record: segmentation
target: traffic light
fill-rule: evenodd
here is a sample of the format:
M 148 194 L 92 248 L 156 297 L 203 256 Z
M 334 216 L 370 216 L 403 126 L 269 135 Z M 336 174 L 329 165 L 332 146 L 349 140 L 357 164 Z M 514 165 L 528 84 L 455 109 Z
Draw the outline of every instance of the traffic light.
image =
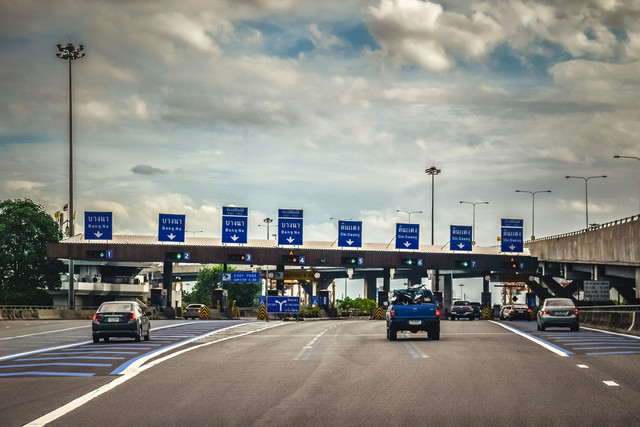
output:
M 245 262 L 251 262 L 251 254 L 228 254 L 228 261 Z
M 166 261 L 179 262 L 186 262 L 190 261 L 190 253 L 188 252 L 168 252 L 166 253 L 165 254 L 165 259 Z
M 284 255 L 283 256 L 283 262 L 291 264 L 298 264 L 300 259 L 300 257 L 292 252 L 291 250 L 288 254 Z
M 94 250 L 92 251 L 87 251 L 87 258 L 95 259 L 99 260 L 110 259 L 112 258 L 112 251 L 106 250 Z
M 405 266 L 409 266 L 412 267 L 417 265 L 417 260 L 413 259 L 401 259 L 401 265 Z
M 475 260 L 455 260 L 454 263 L 456 268 L 476 268 L 477 264 Z
M 341 257 L 341 263 L 344 265 L 354 266 L 357 265 L 358 261 L 358 258 L 356 257 Z
M 510 270 L 519 270 L 524 268 L 524 262 L 520 261 L 518 258 L 514 257 L 510 257 L 509 261 L 505 262 L 505 267 L 509 269 Z

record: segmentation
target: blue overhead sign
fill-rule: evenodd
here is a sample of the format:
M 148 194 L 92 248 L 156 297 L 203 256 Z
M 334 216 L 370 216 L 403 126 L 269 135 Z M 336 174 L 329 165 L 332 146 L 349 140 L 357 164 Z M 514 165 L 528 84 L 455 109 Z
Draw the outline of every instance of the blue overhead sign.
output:
M 222 282 L 229 283 L 256 283 L 260 282 L 260 273 L 254 272 L 222 272 Z
M 248 215 L 248 208 L 240 207 L 223 207 L 222 228 L 222 237 L 221 239 L 222 243 L 234 243 L 245 244 L 247 243 Z
M 396 242 L 395 249 L 404 249 L 419 250 L 419 224 L 410 224 L 396 223 Z
M 269 296 L 267 298 L 267 313 L 300 313 L 300 297 Z
M 519 219 L 502 219 L 501 224 L 501 252 L 523 252 L 523 220 Z
M 158 239 L 159 241 L 180 242 L 184 242 L 185 238 L 185 215 L 171 214 L 159 214 L 159 220 Z
M 85 212 L 85 227 L 84 238 L 90 240 L 112 240 L 112 212 Z
M 303 243 L 303 210 L 285 209 L 279 209 L 278 230 L 278 245 L 294 245 L 301 246 Z
M 338 247 L 362 247 L 362 221 L 339 221 L 338 224 Z
M 470 226 L 450 225 L 450 250 L 463 251 L 471 251 L 473 246 L 472 239 L 472 227 Z

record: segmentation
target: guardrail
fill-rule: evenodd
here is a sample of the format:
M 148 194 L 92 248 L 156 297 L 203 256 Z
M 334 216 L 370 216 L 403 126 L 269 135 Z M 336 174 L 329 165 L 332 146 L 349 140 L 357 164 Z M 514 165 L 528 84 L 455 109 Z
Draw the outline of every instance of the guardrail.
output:
M 609 331 L 636 335 L 640 335 L 640 305 L 612 305 L 608 306 L 584 306 L 578 307 L 580 323 L 581 325 L 588 326 Z
M 550 240 L 555 239 L 582 234 L 593 231 L 626 223 L 640 220 L 640 214 L 616 220 L 601 224 L 595 224 L 591 227 L 572 232 L 557 235 L 549 236 L 533 240 L 528 240 L 523 243 L 534 243 L 540 241 Z

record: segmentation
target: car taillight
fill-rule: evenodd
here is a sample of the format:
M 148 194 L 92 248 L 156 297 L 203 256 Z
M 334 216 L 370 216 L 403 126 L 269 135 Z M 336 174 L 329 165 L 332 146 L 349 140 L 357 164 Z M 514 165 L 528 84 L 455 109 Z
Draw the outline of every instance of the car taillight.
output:
M 527 312 L 530 313 L 531 311 L 530 307 L 528 310 L 527 308 Z
M 512 308 L 511 311 L 513 313 L 517 312 L 516 311 L 516 310 Z
M 101 319 L 101 318 L 100 314 L 95 313 L 93 317 L 93 321 L 97 322 L 99 323 Z
M 436 316 L 438 319 L 440 315 L 440 311 L 438 310 L 436 310 Z
M 394 307 L 392 307 L 389 312 L 390 313 L 390 317 L 393 318 L 394 318 L 395 314 L 395 312 L 393 311 L 395 311 Z
M 576 308 L 573 313 L 574 315 L 578 315 L 578 311 Z
M 549 311 L 547 309 L 543 309 L 542 312 L 542 314 L 549 314 Z
M 127 316 L 127 322 L 132 321 L 136 319 L 136 315 L 133 313 L 129 313 Z
M 198 307 L 197 312 L 200 313 L 201 309 L 199 308 Z

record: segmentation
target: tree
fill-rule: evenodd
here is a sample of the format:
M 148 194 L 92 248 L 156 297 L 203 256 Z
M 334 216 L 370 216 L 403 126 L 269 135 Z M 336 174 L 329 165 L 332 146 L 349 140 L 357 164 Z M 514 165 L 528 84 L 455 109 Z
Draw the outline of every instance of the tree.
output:
M 255 306 L 257 302 L 257 296 L 261 289 L 261 283 L 228 283 L 222 284 L 221 277 L 223 270 L 223 265 L 216 265 L 212 267 L 205 267 L 199 271 L 193 291 L 184 295 L 183 298 L 186 303 L 197 303 L 212 304 L 214 289 L 225 289 L 228 291 L 227 298 L 229 302 L 235 300 L 238 307 L 246 307 Z M 228 271 L 234 271 L 231 267 Z
M 52 304 L 52 298 L 46 293 L 46 289 L 56 289 L 61 286 L 60 273 L 64 271 L 64 264 L 59 260 L 47 258 L 47 244 L 59 242 L 62 236 L 53 218 L 47 214 L 43 207 L 29 200 L 6 200 L 0 203 L 0 304 L 43 305 L 48 305 Z

